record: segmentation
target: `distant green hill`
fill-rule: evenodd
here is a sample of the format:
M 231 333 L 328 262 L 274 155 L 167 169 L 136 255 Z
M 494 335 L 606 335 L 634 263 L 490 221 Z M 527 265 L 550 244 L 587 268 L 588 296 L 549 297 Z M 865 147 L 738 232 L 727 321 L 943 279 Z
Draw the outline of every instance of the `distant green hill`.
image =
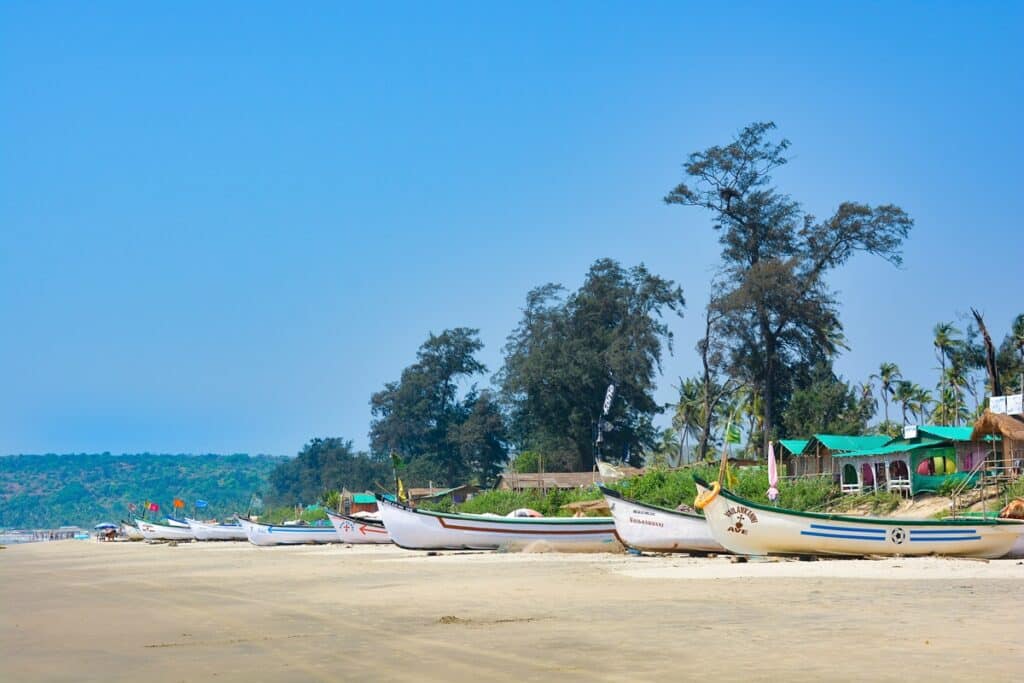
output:
M 174 498 L 180 498 L 188 504 L 182 514 L 192 514 L 192 506 L 197 499 L 209 502 L 204 515 L 225 515 L 246 510 L 252 494 L 262 495 L 267 489 L 268 475 L 278 464 L 288 459 L 281 456 L 215 455 L 172 455 L 138 454 L 131 455 L 85 454 L 49 455 L 16 455 L 0 457 L 0 527 L 52 527 L 70 524 L 90 526 L 101 521 L 116 521 L 129 515 L 128 505 L 152 501 L 159 505 L 161 515 L 171 511 Z

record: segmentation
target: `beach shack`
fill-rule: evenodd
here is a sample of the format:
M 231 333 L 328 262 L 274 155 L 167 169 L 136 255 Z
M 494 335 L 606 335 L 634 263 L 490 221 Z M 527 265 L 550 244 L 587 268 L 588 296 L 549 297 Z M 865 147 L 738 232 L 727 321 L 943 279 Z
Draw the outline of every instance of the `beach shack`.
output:
M 791 468 L 786 471 L 795 476 L 816 476 L 829 475 L 836 477 L 839 471 L 834 461 L 835 455 L 881 447 L 889 441 L 890 437 L 883 435 L 867 435 L 861 436 L 826 434 L 816 434 L 806 442 L 801 453 L 790 458 Z
M 986 441 L 972 439 L 972 427 L 941 426 L 927 425 L 920 426 L 908 425 L 902 436 L 888 440 L 882 445 L 834 454 L 843 493 L 853 494 L 882 490 L 911 495 L 923 492 L 937 492 L 944 483 L 977 479 L 979 469 L 983 466 L 990 446 Z
M 518 491 L 534 490 L 575 489 L 588 487 L 601 481 L 599 474 L 593 471 L 581 472 L 553 472 L 531 473 L 519 473 L 512 471 L 505 471 L 499 478 L 496 484 L 495 489 Z
M 1024 471 L 1024 417 L 997 413 L 986 410 L 972 426 L 972 439 L 976 441 L 987 439 L 989 446 L 988 453 L 989 466 L 1002 478 L 1012 480 L 1018 478 Z
M 433 486 L 425 487 L 417 487 L 409 488 L 408 493 L 411 500 L 415 502 L 424 501 L 438 501 L 449 496 L 455 504 L 461 504 L 481 489 L 475 485 L 465 484 L 454 487 L 437 487 Z
M 810 440 L 804 439 L 784 439 L 779 441 L 779 450 L 778 454 L 780 463 L 783 467 L 786 476 L 795 477 L 803 476 L 806 473 L 803 471 L 806 461 L 799 459 Z
M 351 495 L 351 500 L 349 508 L 349 514 L 353 514 L 360 512 L 372 513 L 377 512 L 378 508 L 376 498 L 372 493 L 355 493 Z

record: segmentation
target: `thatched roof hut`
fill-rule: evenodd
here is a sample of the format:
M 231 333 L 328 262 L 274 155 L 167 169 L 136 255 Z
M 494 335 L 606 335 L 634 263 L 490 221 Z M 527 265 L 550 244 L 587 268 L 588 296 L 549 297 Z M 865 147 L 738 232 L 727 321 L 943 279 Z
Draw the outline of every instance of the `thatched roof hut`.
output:
M 1016 441 L 1024 441 L 1024 421 L 1013 416 L 994 413 L 986 410 L 973 425 L 972 440 L 981 440 L 988 435 L 993 435 Z
M 1009 472 L 1016 474 L 1020 466 L 1020 461 L 1024 460 L 1024 421 L 1018 417 L 1003 414 L 999 414 L 986 410 L 974 424 L 972 432 L 972 439 L 980 440 L 988 436 L 996 436 L 1001 437 L 1002 462 L 1003 466 Z

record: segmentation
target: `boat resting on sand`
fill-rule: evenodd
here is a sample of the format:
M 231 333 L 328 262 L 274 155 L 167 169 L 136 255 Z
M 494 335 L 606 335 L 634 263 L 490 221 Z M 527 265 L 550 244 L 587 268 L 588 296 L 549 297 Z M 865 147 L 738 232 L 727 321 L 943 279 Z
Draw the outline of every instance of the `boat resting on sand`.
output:
M 611 510 L 617 538 L 625 546 L 639 550 L 654 552 L 672 552 L 723 553 L 727 550 L 713 538 L 705 516 L 690 512 L 679 511 L 630 500 L 617 491 L 599 486 Z
M 208 523 L 186 518 L 189 527 L 197 540 L 204 541 L 244 541 L 248 540 L 245 530 L 240 524 Z
M 395 543 L 403 548 L 419 550 L 458 549 L 493 550 L 507 544 L 543 541 L 555 544 L 570 543 L 610 543 L 614 540 L 615 526 L 611 517 L 506 517 L 434 512 L 411 508 L 378 496 L 378 504 L 386 527 Z
M 327 511 L 328 516 L 341 541 L 345 543 L 362 544 L 377 544 L 392 543 L 391 536 L 380 519 L 356 517 Z
M 270 525 L 251 521 L 240 517 L 239 522 L 243 528 L 250 543 L 261 546 L 338 543 L 340 539 L 333 526 L 300 526 Z
M 134 523 L 123 520 L 120 521 L 121 533 L 128 539 L 134 541 L 143 540 L 144 538 L 143 534 Z
M 195 538 L 191 530 L 187 527 L 184 528 L 160 523 L 136 519 L 136 526 L 146 540 L 189 541 Z
M 698 495 L 694 507 L 702 508 L 714 538 L 731 552 L 747 555 L 767 555 L 772 554 L 854 556 L 882 555 L 887 556 L 942 555 L 995 559 L 1006 556 L 1024 532 L 1024 520 L 988 519 L 889 519 L 794 511 L 753 502 L 696 477 Z

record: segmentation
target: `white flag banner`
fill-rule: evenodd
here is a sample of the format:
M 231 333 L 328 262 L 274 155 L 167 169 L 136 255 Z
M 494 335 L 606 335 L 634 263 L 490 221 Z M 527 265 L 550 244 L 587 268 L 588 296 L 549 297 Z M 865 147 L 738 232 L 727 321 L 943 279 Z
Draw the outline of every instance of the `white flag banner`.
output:
M 1010 415 L 1019 415 L 1024 414 L 1024 394 L 1018 394 L 1014 395 L 1006 396 L 1006 413 Z
M 603 414 L 607 415 L 611 408 L 615 393 L 615 384 L 609 384 L 608 388 L 607 388 L 603 406 Z
M 1006 414 L 1007 410 L 1007 396 L 992 396 L 989 400 L 989 409 L 992 413 L 1001 414 Z

